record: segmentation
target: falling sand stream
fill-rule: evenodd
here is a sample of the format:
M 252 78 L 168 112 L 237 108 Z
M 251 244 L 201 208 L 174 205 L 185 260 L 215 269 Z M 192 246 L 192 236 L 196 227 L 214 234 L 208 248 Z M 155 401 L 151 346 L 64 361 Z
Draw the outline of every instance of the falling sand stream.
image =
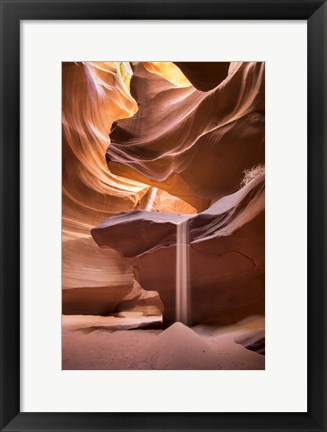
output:
M 177 225 L 176 250 L 176 321 L 188 325 L 190 324 L 190 297 L 189 274 L 189 239 L 188 220 L 187 220 Z

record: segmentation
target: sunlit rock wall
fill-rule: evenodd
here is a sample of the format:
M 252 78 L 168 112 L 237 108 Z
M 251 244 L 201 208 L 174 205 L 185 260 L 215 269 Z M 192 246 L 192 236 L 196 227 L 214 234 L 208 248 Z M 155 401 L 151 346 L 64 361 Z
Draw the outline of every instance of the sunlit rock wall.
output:
M 112 172 L 157 186 L 173 195 L 178 196 L 200 210 L 207 208 L 212 200 L 237 191 L 246 169 L 264 162 L 264 111 L 265 107 L 264 88 L 264 63 L 231 63 L 227 77 L 218 85 L 211 90 L 201 91 L 192 86 L 179 88 L 161 76 L 149 72 L 142 63 L 133 64 L 134 72 L 131 79 L 131 93 L 139 105 L 139 111 L 131 118 L 123 119 L 113 124 L 110 134 L 111 143 L 107 151 L 108 166 Z
M 144 294 L 142 289 L 135 281 L 130 267 L 118 253 L 111 249 L 100 251 L 90 236 L 90 231 L 93 226 L 116 212 L 136 208 L 148 190 L 149 186 L 115 175 L 108 170 L 104 153 L 110 142 L 108 135 L 113 121 L 119 118 L 131 116 L 137 111 L 137 105 L 129 92 L 129 83 L 131 71 L 129 65 L 114 63 L 63 63 L 62 78 L 62 133 L 62 267 L 63 313 L 108 314 L 119 308 L 121 302 L 135 300 L 135 304 Z M 140 308 L 147 314 L 145 305 Z
M 264 163 L 264 63 L 131 63 L 98 62 L 94 63 L 63 63 L 63 247 L 63 313 L 108 314 L 136 310 L 146 314 L 160 314 L 164 308 L 165 320 L 174 320 L 176 250 L 176 223 L 183 218 L 189 219 L 190 231 L 191 296 L 194 323 L 212 319 L 222 322 L 235 320 L 249 313 L 264 313 L 264 172 L 261 168 L 246 182 L 241 182 L 246 172 Z
M 100 247 L 109 246 L 116 250 L 130 261 L 136 279 L 147 290 L 155 286 L 164 304 L 164 316 L 166 321 L 175 321 L 176 263 L 176 226 L 187 219 L 189 234 L 189 250 L 191 322 L 196 323 L 210 320 L 222 323 L 230 323 L 241 319 L 252 314 L 264 314 L 264 251 L 265 247 L 264 234 L 265 221 L 264 214 L 264 171 L 261 171 L 236 193 L 224 197 L 213 204 L 206 210 L 196 215 L 183 215 L 154 213 L 138 210 L 119 214 L 108 219 L 92 230 L 92 235 Z

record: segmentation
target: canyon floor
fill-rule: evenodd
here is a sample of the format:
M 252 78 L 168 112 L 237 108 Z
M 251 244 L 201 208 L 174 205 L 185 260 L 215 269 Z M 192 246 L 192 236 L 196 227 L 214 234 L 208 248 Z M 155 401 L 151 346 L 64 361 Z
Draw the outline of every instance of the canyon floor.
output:
M 136 313 L 127 313 L 120 316 L 62 315 L 62 370 L 142 370 L 146 369 L 159 370 L 202 370 L 259 370 L 265 369 L 265 356 L 244 347 L 244 344 L 257 346 L 264 335 L 264 316 L 251 316 L 231 326 L 199 325 L 190 328 L 180 323 L 176 323 L 166 328 L 162 328 L 160 317 L 146 317 Z M 243 341 L 243 345 L 235 342 Z

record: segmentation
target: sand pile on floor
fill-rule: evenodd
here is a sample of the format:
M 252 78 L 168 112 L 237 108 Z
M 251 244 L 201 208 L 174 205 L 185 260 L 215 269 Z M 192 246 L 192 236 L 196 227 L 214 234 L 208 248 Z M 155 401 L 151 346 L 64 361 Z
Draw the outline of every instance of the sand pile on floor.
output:
M 148 357 L 154 369 L 165 370 L 177 370 L 186 369 L 191 370 L 208 369 L 206 370 L 223 368 L 219 360 L 219 356 L 210 346 L 205 340 L 191 329 L 181 323 L 177 322 L 161 333 L 149 348 L 148 353 Z
M 156 329 L 137 329 L 125 330 L 131 326 L 137 327 L 142 323 L 155 324 L 152 317 L 139 316 L 135 313 L 130 313 L 125 317 L 73 316 L 62 315 L 63 328 L 62 341 L 62 366 L 64 370 L 181 370 L 185 369 L 194 370 L 260 370 L 265 369 L 265 356 L 250 350 L 235 342 L 236 338 L 249 335 L 249 332 L 264 329 L 264 318 L 256 316 L 248 318 L 232 326 L 219 327 L 211 325 L 203 325 L 189 328 L 177 322 L 166 330 Z

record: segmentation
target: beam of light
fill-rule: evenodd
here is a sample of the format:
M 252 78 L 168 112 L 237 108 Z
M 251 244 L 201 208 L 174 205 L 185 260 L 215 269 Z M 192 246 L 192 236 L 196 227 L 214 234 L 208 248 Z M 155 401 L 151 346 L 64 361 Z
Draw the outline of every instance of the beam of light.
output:
M 187 220 L 177 225 L 176 252 L 176 321 L 188 325 L 190 324 L 190 295 L 189 272 L 189 233 L 188 220 Z
M 146 203 L 144 207 L 144 210 L 147 211 L 152 211 L 155 201 L 158 189 L 155 187 L 151 187 L 148 192 L 148 195 Z

